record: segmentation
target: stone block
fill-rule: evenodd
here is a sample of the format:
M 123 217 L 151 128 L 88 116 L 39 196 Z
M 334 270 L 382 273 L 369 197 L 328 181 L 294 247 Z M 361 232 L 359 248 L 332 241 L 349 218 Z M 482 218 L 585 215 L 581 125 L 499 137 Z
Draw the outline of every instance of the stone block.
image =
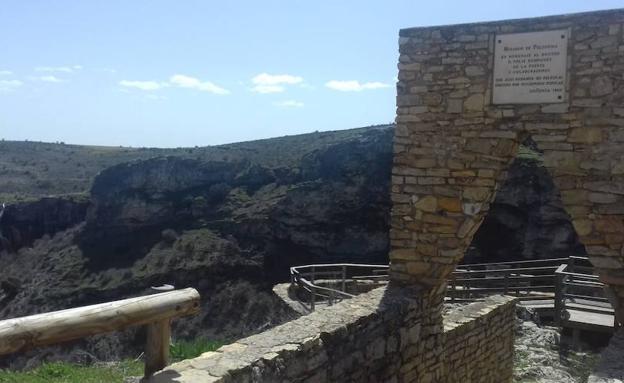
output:
M 588 199 L 590 202 L 603 204 L 607 204 L 616 202 L 618 200 L 618 196 L 614 194 L 592 192 L 588 194 Z
M 446 112 L 448 113 L 457 114 L 462 112 L 463 108 L 463 100 L 459 99 L 452 99 L 452 98 L 447 100 L 447 105 Z
M 465 99 L 464 104 L 464 110 L 469 112 L 472 111 L 483 111 L 484 107 L 484 98 L 482 94 L 474 94 Z
M 578 168 L 580 164 L 575 160 L 575 156 L 573 152 L 567 151 L 549 151 L 544 154 L 543 158 L 545 166 L 550 168 L 571 169 Z
M 408 274 L 413 275 L 422 275 L 428 272 L 431 266 L 432 265 L 428 262 L 407 262 L 406 265 L 407 270 Z
M 414 202 L 414 207 L 420 210 L 422 210 L 426 212 L 434 212 L 437 210 L 438 202 L 437 198 L 433 196 L 426 196 L 422 198 L 420 198 L 415 204 Z
M 462 192 L 462 198 L 466 200 L 481 202 L 481 201 L 485 201 L 490 197 L 491 193 L 490 188 L 481 187 L 465 187 Z
M 586 236 L 590 234 L 591 234 L 593 226 L 591 220 L 583 219 L 577 219 L 572 222 L 576 232 L 579 236 Z
M 486 68 L 479 66 L 470 65 L 465 67 L 465 71 L 466 75 L 470 77 L 481 76 L 485 74 L 486 72 Z
M 449 212 L 460 212 L 462 211 L 460 199 L 458 198 L 450 198 L 442 197 L 438 199 L 438 207 L 443 210 Z
M 412 166 L 416 168 L 428 168 L 435 167 L 437 163 L 436 159 L 432 158 L 420 158 L 413 161 Z
M 590 95 L 593 97 L 598 97 L 608 95 L 613 93 L 613 82 L 609 77 L 605 76 L 600 76 L 593 79 L 593 80 L 590 86 Z
M 576 128 L 571 130 L 568 138 L 568 142 L 588 144 L 596 144 L 603 141 L 603 133 L 602 129 L 598 128 L 583 127 L 581 128 Z

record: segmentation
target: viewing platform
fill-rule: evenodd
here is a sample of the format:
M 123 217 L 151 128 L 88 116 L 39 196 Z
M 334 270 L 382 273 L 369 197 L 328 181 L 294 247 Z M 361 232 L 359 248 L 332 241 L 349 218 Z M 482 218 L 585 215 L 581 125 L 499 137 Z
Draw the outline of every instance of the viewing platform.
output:
M 604 292 L 605 285 L 600 282 L 587 257 L 567 257 L 539 260 L 459 265 L 448 280 L 446 303 L 467 303 L 484 300 L 487 296 L 502 294 L 518 298 L 518 305 L 539 317 L 540 321 L 553 323 L 563 328 L 572 329 L 575 338 L 580 330 L 611 333 L 617 328 L 613 308 Z M 291 283 L 276 285 L 274 291 L 297 312 L 306 314 L 320 307 L 328 306 L 388 283 L 388 265 L 338 263 L 334 264 L 315 264 L 290 267 Z

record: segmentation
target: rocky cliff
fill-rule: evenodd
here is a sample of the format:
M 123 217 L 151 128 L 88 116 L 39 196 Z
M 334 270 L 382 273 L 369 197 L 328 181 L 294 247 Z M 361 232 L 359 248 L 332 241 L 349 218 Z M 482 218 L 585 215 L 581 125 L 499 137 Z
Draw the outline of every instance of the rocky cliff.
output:
M 13 252 L 23 247 L 32 245 L 35 240 L 46 235 L 52 235 L 57 232 L 67 229 L 84 221 L 89 202 L 87 198 L 71 197 L 45 197 L 33 202 L 25 202 L 8 205 L 4 210 L 0 223 L 0 251 Z

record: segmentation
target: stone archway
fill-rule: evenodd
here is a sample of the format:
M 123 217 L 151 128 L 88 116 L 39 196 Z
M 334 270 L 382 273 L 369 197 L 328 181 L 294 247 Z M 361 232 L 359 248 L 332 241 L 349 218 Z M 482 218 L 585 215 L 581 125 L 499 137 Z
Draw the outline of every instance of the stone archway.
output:
M 594 265 L 615 294 L 613 300 L 620 322 L 624 319 L 624 74 L 623 36 L 624 10 L 488 23 L 407 29 L 400 32 L 399 75 L 392 189 L 391 274 L 394 283 L 407 283 L 433 287 L 444 286 L 447 277 L 461 258 L 484 217 L 523 136 L 529 133 L 544 152 L 544 162 L 561 194 L 563 203 Z M 495 46 L 501 42 L 500 36 L 511 33 L 541 32 L 530 37 L 538 41 L 542 31 L 558 32 L 567 51 L 565 78 L 560 81 L 565 89 L 558 100 L 540 103 L 512 102 L 493 104 Z

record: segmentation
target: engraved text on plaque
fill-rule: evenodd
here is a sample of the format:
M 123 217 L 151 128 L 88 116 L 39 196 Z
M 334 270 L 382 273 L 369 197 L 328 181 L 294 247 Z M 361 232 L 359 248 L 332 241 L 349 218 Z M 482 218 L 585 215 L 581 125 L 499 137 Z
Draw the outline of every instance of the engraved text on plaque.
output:
M 494 73 L 493 82 L 493 104 L 532 103 L 555 103 L 564 101 L 566 74 L 568 34 L 568 30 L 559 30 L 555 31 L 548 31 L 497 35 L 495 41 Z

